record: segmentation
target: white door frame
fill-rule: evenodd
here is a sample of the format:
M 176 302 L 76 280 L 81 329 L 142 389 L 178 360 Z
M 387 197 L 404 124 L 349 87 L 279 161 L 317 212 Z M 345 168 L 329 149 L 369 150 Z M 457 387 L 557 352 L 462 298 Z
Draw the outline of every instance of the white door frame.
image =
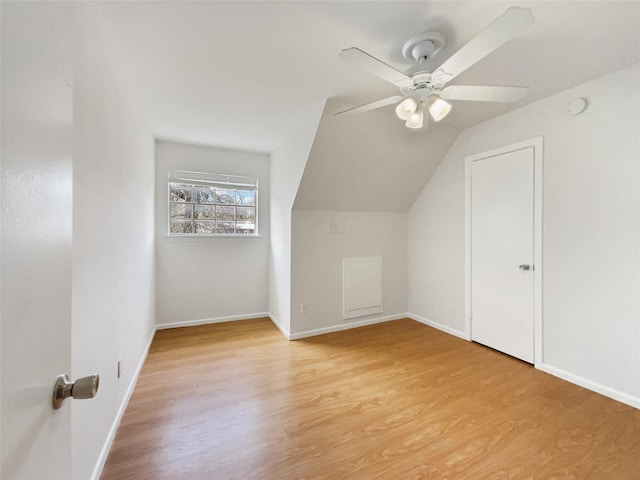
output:
M 465 333 L 466 339 L 471 340 L 472 322 L 471 317 L 471 168 L 472 162 L 532 147 L 534 152 L 534 258 L 533 262 L 534 268 L 533 272 L 534 298 L 534 364 L 537 368 L 543 361 L 542 334 L 543 330 L 542 307 L 543 303 L 542 292 L 543 265 L 542 260 L 542 228 L 543 204 L 542 200 L 543 192 L 543 137 L 540 136 L 514 144 L 465 157 Z

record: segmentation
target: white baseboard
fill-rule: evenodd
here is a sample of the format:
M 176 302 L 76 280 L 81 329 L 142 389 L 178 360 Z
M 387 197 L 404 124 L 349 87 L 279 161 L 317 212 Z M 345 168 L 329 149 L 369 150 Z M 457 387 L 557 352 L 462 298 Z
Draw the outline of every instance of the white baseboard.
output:
M 636 408 L 640 409 L 640 399 L 605 386 L 585 378 L 570 373 L 566 371 L 542 362 L 535 364 L 535 368 L 564 380 L 618 401 Z M 453 329 L 449 327 L 408 312 L 407 317 L 424 324 L 466 340 L 471 340 L 469 335 L 464 332 Z
M 327 327 L 299 332 L 289 334 L 289 340 L 295 340 L 319 335 L 341 331 L 390 321 L 406 318 L 408 314 L 404 313 L 380 317 L 379 317 L 358 321 L 350 321 L 340 324 Z
M 417 321 L 426 325 L 437 329 L 465 340 L 470 340 L 470 337 L 466 333 L 441 324 L 417 315 L 411 313 L 407 313 L 407 317 L 413 320 Z
M 184 327 L 196 326 L 210 324 L 220 323 L 234 321 L 269 317 L 271 315 L 266 312 L 260 312 L 258 313 L 221 317 L 202 319 L 159 324 L 156 325 L 156 329 L 159 330 Z
M 146 359 L 157 328 L 157 327 L 152 330 L 143 353 L 137 365 L 134 373 L 126 391 L 120 406 L 113 421 L 91 476 L 91 480 L 99 480 L 106 461 L 114 440 L 116 433 L 129 402 Z
M 640 399 L 605 386 L 595 382 L 542 362 L 535 365 L 536 368 L 544 372 L 580 386 L 633 407 L 640 409 Z
M 291 340 L 291 336 L 289 331 L 281 324 L 275 316 L 270 313 L 268 315 L 271 320 L 275 325 L 288 340 Z

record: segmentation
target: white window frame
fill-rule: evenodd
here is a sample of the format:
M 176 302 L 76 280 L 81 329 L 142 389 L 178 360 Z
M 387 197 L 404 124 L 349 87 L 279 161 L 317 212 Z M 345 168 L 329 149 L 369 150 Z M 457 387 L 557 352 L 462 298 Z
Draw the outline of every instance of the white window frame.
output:
M 259 195 L 257 178 L 243 176 L 178 170 L 170 170 L 168 174 L 167 189 L 167 236 L 174 238 L 183 238 L 187 237 L 196 238 L 222 237 L 227 238 L 250 238 L 259 236 L 258 225 Z M 215 188 L 230 190 L 236 190 L 253 191 L 255 195 L 255 205 L 245 205 L 255 209 L 254 233 L 235 233 L 235 227 L 238 221 L 234 218 L 234 233 L 195 233 L 195 226 L 195 209 L 196 205 L 222 206 L 222 205 L 235 207 L 241 206 L 236 203 L 229 205 L 217 203 L 201 203 L 197 201 L 195 191 L 196 187 Z M 171 204 L 177 205 L 183 203 L 193 205 L 191 220 L 192 224 L 192 233 L 175 233 L 171 231 Z M 172 185 L 189 185 L 194 187 L 192 202 L 171 202 Z

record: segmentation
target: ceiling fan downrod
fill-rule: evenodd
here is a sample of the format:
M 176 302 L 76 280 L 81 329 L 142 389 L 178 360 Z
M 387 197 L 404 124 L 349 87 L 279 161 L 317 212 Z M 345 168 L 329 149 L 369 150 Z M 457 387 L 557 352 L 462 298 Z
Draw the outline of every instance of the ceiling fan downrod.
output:
M 402 51 L 403 55 L 407 60 L 421 64 L 427 61 L 439 52 L 445 44 L 444 36 L 436 32 L 427 32 L 413 37 L 404 44 Z

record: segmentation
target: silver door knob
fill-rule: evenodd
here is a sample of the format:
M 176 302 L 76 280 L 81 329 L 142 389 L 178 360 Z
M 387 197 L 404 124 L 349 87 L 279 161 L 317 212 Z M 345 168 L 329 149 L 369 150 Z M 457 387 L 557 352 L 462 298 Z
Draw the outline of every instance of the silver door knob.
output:
M 531 266 L 528 264 L 521 264 L 520 266 L 519 264 L 519 269 L 523 271 L 527 271 L 531 269 Z
M 97 393 L 99 386 L 99 375 L 96 374 L 80 378 L 74 382 L 69 382 L 69 377 L 65 374 L 57 377 L 52 396 L 52 404 L 54 409 L 59 409 L 66 398 L 83 399 L 93 398 Z

